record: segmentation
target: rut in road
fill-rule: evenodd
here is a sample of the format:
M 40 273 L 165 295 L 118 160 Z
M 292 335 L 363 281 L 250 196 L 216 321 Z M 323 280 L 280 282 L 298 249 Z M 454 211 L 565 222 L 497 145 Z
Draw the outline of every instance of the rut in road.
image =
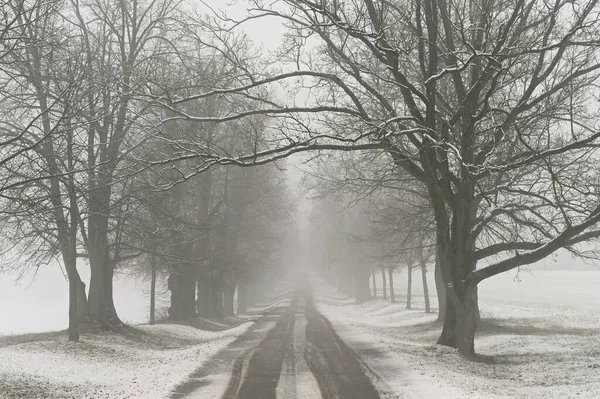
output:
M 379 399 L 380 396 L 363 370 L 358 359 L 351 349 L 340 339 L 327 319 L 315 310 L 312 297 L 308 292 L 305 298 L 306 304 L 307 332 L 308 347 L 305 353 L 306 360 L 318 382 L 324 399 Z
M 291 345 L 294 325 L 294 315 L 297 304 L 297 295 L 295 295 L 291 303 L 278 318 L 274 327 L 268 332 L 266 337 L 258 347 L 252 349 L 237 360 L 234 366 L 231 379 L 223 398 L 232 399 L 275 399 L 277 387 L 284 359 L 288 349 Z
M 236 361 L 228 387 L 222 399 L 276 399 L 276 393 L 286 352 L 293 351 L 293 338 L 296 316 L 301 317 L 303 312 L 306 318 L 306 348 L 304 348 L 304 358 L 319 385 L 321 396 L 325 399 L 379 399 L 380 396 L 363 370 L 358 359 L 352 350 L 348 348 L 335 332 L 328 320 L 315 309 L 310 287 L 307 282 L 299 286 L 290 305 L 281 312 L 277 319 L 276 323 L 259 346 L 250 350 Z M 306 305 L 298 307 L 298 300 L 302 296 Z

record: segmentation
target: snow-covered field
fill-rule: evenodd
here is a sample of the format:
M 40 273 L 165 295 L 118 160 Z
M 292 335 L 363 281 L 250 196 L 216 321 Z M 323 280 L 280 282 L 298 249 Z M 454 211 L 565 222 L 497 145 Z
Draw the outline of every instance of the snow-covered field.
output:
M 46 398 L 128 398 L 151 399 L 167 398 L 172 390 L 186 379 L 205 362 L 246 332 L 251 325 L 252 317 L 245 323 L 230 329 L 218 332 L 204 331 L 190 326 L 166 324 L 152 326 L 139 324 L 148 320 L 146 283 L 121 276 L 115 278 L 115 305 L 122 320 L 135 327 L 127 327 L 120 333 L 84 332 L 79 343 L 68 342 L 64 330 L 67 326 L 68 295 L 66 283 L 58 268 L 40 269 L 36 279 L 26 276 L 16 286 L 8 274 L 0 275 L 0 399 L 25 398 L 29 399 Z M 277 303 L 290 287 L 283 286 L 269 290 L 263 302 L 251 310 L 256 315 Z
M 220 332 L 209 332 L 182 325 L 170 325 L 140 326 L 126 334 L 103 333 L 85 334 L 79 343 L 68 342 L 63 334 L 54 333 L 15 337 L 0 337 L 0 395 L 1 399 L 18 398 L 125 398 L 156 399 L 168 397 L 170 391 L 203 363 L 246 331 L 252 323 L 246 323 L 232 329 Z
M 68 284 L 57 264 L 39 268 L 37 275 L 27 274 L 17 281 L 17 274 L 0 273 L 0 335 L 28 333 L 62 330 L 67 328 L 68 322 Z M 134 324 L 147 323 L 149 316 L 149 302 L 148 298 L 149 282 L 142 281 L 116 274 L 114 284 L 114 298 L 117 311 L 121 319 L 128 324 Z M 80 272 L 84 281 L 88 282 L 89 268 L 81 267 Z
M 441 327 L 436 321 L 436 313 L 425 314 L 420 272 L 413 272 L 413 310 L 405 310 L 406 270 L 396 273 L 395 282 L 398 304 L 392 304 L 381 299 L 381 275 L 377 274 L 379 298 L 357 306 L 322 282 L 314 281 L 319 308 L 345 340 L 362 355 L 368 366 L 381 378 L 378 384 L 383 391 L 395 393 L 389 397 L 429 398 L 600 398 L 600 270 L 534 270 L 534 271 L 500 275 L 482 283 L 479 291 L 482 321 L 476 341 L 476 351 L 483 357 L 481 362 L 468 361 L 450 349 L 434 345 Z M 27 290 L 27 281 L 15 288 L 11 279 L 0 278 L 0 398 L 163 398 L 201 364 L 246 331 L 250 323 L 222 332 L 204 332 L 191 327 L 170 325 L 140 326 L 125 335 L 97 333 L 84 335 L 81 343 L 68 343 L 63 333 L 13 336 L 4 334 L 60 330 L 66 327 L 66 281 L 49 270 L 43 271 Z M 122 318 L 132 324 L 145 322 L 147 318 L 147 300 L 144 292 L 145 284 L 119 277 L 115 285 L 117 309 Z M 433 310 L 437 310 L 433 275 L 428 275 Z
M 425 314 L 420 272 L 413 273 L 413 310 L 405 310 L 406 270 L 396 274 L 395 283 L 399 304 L 390 304 L 380 298 L 358 306 L 339 295 L 330 287 L 315 280 L 314 285 L 319 294 L 319 308 L 345 340 L 362 355 L 369 367 L 385 381 L 380 388 L 395 393 L 399 397 L 418 398 L 600 398 L 600 280 L 600 271 L 558 271 L 534 270 L 520 273 L 517 280 L 514 274 L 504 274 L 483 282 L 479 292 L 482 321 L 476 341 L 476 351 L 483 357 L 481 362 L 468 361 L 450 349 L 434 345 L 442 325 L 435 322 L 437 314 Z M 433 276 L 428 273 L 433 307 L 437 308 Z M 378 274 L 378 287 L 381 291 L 381 280 Z

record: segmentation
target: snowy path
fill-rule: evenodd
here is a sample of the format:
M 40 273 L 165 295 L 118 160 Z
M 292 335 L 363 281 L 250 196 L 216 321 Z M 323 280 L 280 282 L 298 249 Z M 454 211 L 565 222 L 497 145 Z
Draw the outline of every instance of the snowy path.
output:
M 216 356 L 194 374 L 172 397 L 183 398 L 267 399 L 274 398 L 289 399 L 378 399 L 379 395 L 364 372 L 360 362 L 339 338 L 327 320 L 316 311 L 312 302 L 312 294 L 307 285 L 302 285 L 288 300 L 266 312 L 246 334 Z M 226 372 L 231 372 L 231 377 L 225 388 Z

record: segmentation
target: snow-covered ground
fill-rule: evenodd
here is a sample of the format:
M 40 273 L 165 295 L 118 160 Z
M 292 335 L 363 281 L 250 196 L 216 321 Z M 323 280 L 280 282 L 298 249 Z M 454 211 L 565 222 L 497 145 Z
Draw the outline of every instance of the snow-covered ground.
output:
M 380 382 L 381 389 L 397 393 L 398 397 L 421 398 L 600 398 L 600 275 L 600 271 L 560 271 L 534 270 L 527 272 L 504 274 L 483 282 L 479 291 L 481 312 L 483 318 L 476 340 L 476 351 L 482 355 L 482 362 L 472 362 L 461 357 L 454 350 L 434 345 L 442 325 L 435 322 L 437 314 L 425 314 L 420 272 L 413 273 L 413 310 L 405 310 L 406 270 L 396 274 L 395 285 L 399 303 L 392 305 L 380 298 L 358 306 L 337 293 L 330 287 L 316 280 L 313 284 L 318 292 L 319 309 L 332 323 L 343 339 L 362 355 L 366 363 L 385 382 Z M 432 274 L 428 273 L 433 308 L 438 308 Z M 378 273 L 378 287 L 381 294 L 381 279 Z
M 125 334 L 103 333 L 85 334 L 79 343 L 68 342 L 63 334 L 53 333 L 38 334 L 33 336 L 10 336 L 0 337 L 0 397 L 4 399 L 19 398 L 125 398 L 156 399 L 168 397 L 171 390 L 191 373 L 248 329 L 251 323 L 246 323 L 232 329 L 220 332 L 208 332 L 186 326 L 172 325 L 139 326 Z
M 398 304 L 390 304 L 381 298 L 381 274 L 377 274 L 379 298 L 361 305 L 355 305 L 322 282 L 314 281 L 319 307 L 347 343 L 361 354 L 369 367 L 380 377 L 378 384 L 383 391 L 394 392 L 399 398 L 600 398 L 600 270 L 535 270 L 501 275 L 481 283 L 480 291 L 482 321 L 476 341 L 476 351 L 483 356 L 483 362 L 475 363 L 462 358 L 454 350 L 434 345 L 441 327 L 434 314 L 424 313 L 422 284 L 418 270 L 413 275 L 413 310 L 405 310 L 406 270 L 396 273 L 395 281 Z M 2 334 L 59 330 L 66 328 L 67 287 L 63 277 L 46 268 L 28 289 L 28 279 L 15 288 L 12 279 L 0 278 L 0 398 L 26 397 L 73 398 L 161 398 L 205 361 L 246 331 L 250 323 L 222 332 L 204 332 L 191 327 L 170 325 L 140 326 L 130 334 L 121 335 L 97 333 L 84 335 L 81 343 L 68 343 L 63 334 L 52 333 L 29 336 L 7 336 Z M 115 285 L 117 309 L 122 318 L 132 324 L 145 322 L 147 318 L 146 284 L 118 276 Z M 433 310 L 437 310 L 433 275 L 428 275 Z
M 129 398 L 152 399 L 167 398 L 172 390 L 206 362 L 248 330 L 254 318 L 249 316 L 250 321 L 228 330 L 217 332 L 204 331 L 190 326 L 166 324 L 152 326 L 139 324 L 147 322 L 148 316 L 147 282 L 116 275 L 114 287 L 116 308 L 122 320 L 135 327 L 127 327 L 120 333 L 84 332 L 79 343 L 68 342 L 64 330 L 67 326 L 68 293 L 67 283 L 58 268 L 40 268 L 37 276 L 24 276 L 15 286 L 14 275 L 0 274 L 0 399 L 25 398 Z M 268 290 L 263 303 L 252 309 L 254 315 L 277 304 L 290 287 L 283 284 Z M 165 302 L 158 305 L 164 308 Z
M 0 273 L 0 335 L 28 333 L 62 330 L 67 328 L 68 322 L 68 284 L 60 269 L 56 264 L 40 267 L 36 275 L 29 273 L 17 280 L 18 275 L 13 273 Z M 147 323 L 149 316 L 149 302 L 148 298 L 149 282 L 131 278 L 120 274 L 116 274 L 114 284 L 114 298 L 117 311 L 121 319 L 128 324 L 134 324 Z M 88 282 L 89 268 L 81 266 L 80 272 L 84 281 Z M 159 301 L 158 307 L 162 306 Z

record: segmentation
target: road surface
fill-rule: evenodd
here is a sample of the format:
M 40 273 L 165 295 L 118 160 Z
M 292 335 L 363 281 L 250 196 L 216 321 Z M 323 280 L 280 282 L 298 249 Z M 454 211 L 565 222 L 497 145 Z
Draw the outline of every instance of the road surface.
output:
M 314 307 L 311 289 L 307 281 L 301 281 L 293 292 L 279 304 L 264 312 L 247 334 L 240 338 L 191 376 L 189 380 L 178 388 L 172 397 L 189 399 L 210 398 L 237 399 L 378 399 L 379 395 L 363 370 L 355 354 L 342 342 L 326 319 Z

